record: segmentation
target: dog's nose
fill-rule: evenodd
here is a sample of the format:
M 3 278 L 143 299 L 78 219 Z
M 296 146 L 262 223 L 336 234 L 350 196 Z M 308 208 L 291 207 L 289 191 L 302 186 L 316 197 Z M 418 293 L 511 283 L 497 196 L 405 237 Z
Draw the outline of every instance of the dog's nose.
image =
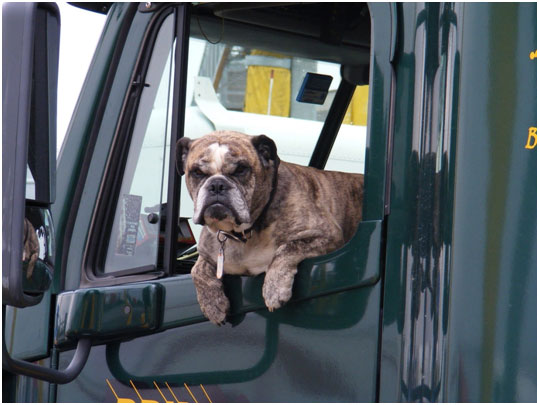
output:
M 208 187 L 208 191 L 213 195 L 221 195 L 225 193 L 229 188 L 229 187 L 226 183 L 226 182 L 221 179 L 215 179 Z

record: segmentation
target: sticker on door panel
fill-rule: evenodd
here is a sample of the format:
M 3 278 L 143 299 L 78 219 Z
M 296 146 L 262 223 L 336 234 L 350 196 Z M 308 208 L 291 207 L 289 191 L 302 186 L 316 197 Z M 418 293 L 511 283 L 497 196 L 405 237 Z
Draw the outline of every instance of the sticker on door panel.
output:
M 116 254 L 131 256 L 135 255 L 136 244 L 138 231 L 142 200 L 141 196 L 127 194 L 123 194 L 120 206 L 121 208 L 118 237 L 116 245 Z

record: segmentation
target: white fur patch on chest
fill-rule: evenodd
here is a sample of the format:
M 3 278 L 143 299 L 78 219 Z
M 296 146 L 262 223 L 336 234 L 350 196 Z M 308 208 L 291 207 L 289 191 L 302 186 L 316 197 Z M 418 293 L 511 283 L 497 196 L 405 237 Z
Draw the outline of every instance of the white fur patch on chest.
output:
M 246 253 L 241 263 L 245 269 L 251 275 L 257 275 L 267 271 L 269 266 L 273 260 L 275 254 L 275 250 L 274 246 L 270 245 L 265 247 L 261 249 L 252 249 L 247 252 Z
M 263 273 L 267 271 L 275 256 L 276 248 L 270 236 L 273 228 L 273 226 L 262 235 L 258 235 L 255 240 L 250 240 L 246 245 L 241 247 L 241 254 L 239 259 L 232 259 L 237 255 L 226 255 L 225 249 L 225 257 L 224 270 L 226 274 L 241 275 L 249 275 L 253 276 Z

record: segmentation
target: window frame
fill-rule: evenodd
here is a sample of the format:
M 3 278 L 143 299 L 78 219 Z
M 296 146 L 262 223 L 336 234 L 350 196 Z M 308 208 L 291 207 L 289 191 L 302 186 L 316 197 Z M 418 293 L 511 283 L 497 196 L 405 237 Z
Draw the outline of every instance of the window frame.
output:
M 165 220 L 165 243 L 162 256 L 163 269 L 128 269 L 110 273 L 102 272 L 109 242 L 105 243 L 98 237 L 108 226 L 112 226 L 113 216 L 118 202 L 125 164 L 129 150 L 131 136 L 140 99 L 140 92 L 136 85 L 141 83 L 140 79 L 145 76 L 151 56 L 154 43 L 162 23 L 171 13 L 176 13 L 176 45 L 174 67 L 174 78 L 171 140 L 167 192 L 167 218 L 172 218 L 179 212 L 180 194 L 180 179 L 175 169 L 176 142 L 182 136 L 185 122 L 188 51 L 189 41 L 182 39 L 193 37 L 190 29 L 191 17 L 190 13 L 191 5 L 166 5 L 154 15 L 148 27 L 131 80 L 132 85 L 130 90 L 126 95 L 118 126 L 107 162 L 103 183 L 101 185 L 89 235 L 89 242 L 83 256 L 83 284 L 88 285 L 115 285 L 133 281 L 144 281 L 172 275 L 176 262 L 176 254 L 170 254 L 176 250 L 177 240 L 171 236 L 178 232 L 177 221 Z M 388 114 L 388 120 L 373 126 L 373 111 L 375 80 L 380 80 L 373 66 L 376 48 L 372 12 L 373 5 L 370 3 L 371 23 L 371 48 L 368 65 L 370 73 L 368 83 L 370 89 L 367 128 L 367 143 L 365 153 L 365 183 L 367 191 L 365 195 L 363 220 L 382 220 L 389 204 L 386 198 L 389 193 L 386 179 L 390 178 L 390 152 L 392 123 Z M 379 172 L 375 176 L 369 175 L 370 161 L 376 160 L 371 152 L 373 142 L 378 144 L 377 151 L 384 158 L 376 166 L 377 171 L 384 167 L 381 178 Z M 371 134 L 375 132 L 375 126 L 379 129 L 385 127 L 381 137 L 373 141 Z M 390 103 L 383 111 L 384 115 L 393 109 L 393 99 L 389 97 Z M 311 154 L 311 163 L 315 162 L 319 165 L 322 160 L 314 157 L 318 147 Z M 339 120 L 335 130 L 335 138 L 343 120 Z M 331 152 L 331 148 L 322 151 L 327 155 L 322 166 Z M 373 181 L 378 184 L 375 190 L 368 187 Z M 386 100 L 385 96 L 378 95 L 378 99 Z M 393 86 L 394 76 L 387 88 Z M 317 146 L 321 139 L 322 131 L 318 138 Z M 388 44 L 392 50 L 395 44 Z M 200 17 L 201 22 L 208 17 Z M 357 86 L 352 83 L 352 90 Z M 347 81 L 342 77 L 341 83 Z M 384 30 L 388 27 L 377 27 Z M 383 93 L 388 90 L 384 86 Z M 344 107 L 342 114 L 347 111 Z M 331 110 L 335 103 L 334 99 Z
M 174 53 L 177 63 L 179 39 L 178 20 L 187 7 L 183 5 L 166 5 L 155 13 L 147 27 L 141 47 L 130 82 L 131 86 L 125 96 L 116 131 L 114 135 L 110 152 L 108 156 L 102 183 L 98 195 L 97 201 L 83 258 L 83 268 L 81 284 L 99 286 L 115 285 L 131 281 L 143 281 L 161 277 L 169 272 L 151 265 L 105 273 L 104 268 L 110 239 L 101 237 L 110 233 L 110 229 L 113 225 L 116 208 L 120 198 L 120 193 L 137 114 L 140 103 L 144 82 L 150 63 L 155 42 L 165 20 L 172 15 L 174 19 L 174 38 L 176 42 L 176 48 Z M 175 143 L 175 120 L 173 115 L 171 135 L 170 161 Z M 173 92 L 177 92 L 178 70 L 174 66 L 173 71 Z M 173 103 L 177 103 L 178 96 L 174 93 L 172 97 Z M 167 199 L 170 199 L 169 186 L 167 183 Z M 173 105 L 173 114 L 177 106 Z M 169 172 L 170 167 L 164 169 Z

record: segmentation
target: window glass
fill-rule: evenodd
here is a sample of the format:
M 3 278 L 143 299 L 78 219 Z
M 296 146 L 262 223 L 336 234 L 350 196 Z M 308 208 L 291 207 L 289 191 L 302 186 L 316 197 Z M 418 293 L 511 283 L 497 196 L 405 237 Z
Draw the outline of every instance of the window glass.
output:
M 196 138 L 214 130 L 235 130 L 253 135 L 266 134 L 276 142 L 281 159 L 307 166 L 340 82 L 340 64 L 296 57 L 229 44 L 212 44 L 204 40 L 191 38 L 189 48 L 189 63 L 188 74 L 186 136 Z M 352 172 L 363 172 L 366 130 L 368 86 L 358 86 L 340 131 L 327 168 Z M 307 73 L 317 73 L 331 76 L 332 80 L 324 103 L 320 105 L 300 102 L 296 99 Z M 343 160 L 341 164 L 331 160 Z M 358 143 L 357 138 L 362 138 Z
M 206 41 L 192 38 L 189 47 L 189 60 L 188 79 L 190 83 L 187 93 L 188 103 L 186 136 L 197 138 L 214 129 L 222 129 L 235 130 L 250 134 L 258 134 L 263 133 L 273 138 L 279 146 L 282 142 L 284 151 L 294 150 L 291 160 L 303 164 L 307 164 L 332 101 L 340 82 L 340 65 L 249 48 L 236 45 L 212 44 Z M 329 75 L 333 78 L 325 101 L 322 105 L 301 103 L 295 100 L 307 72 Z M 309 138 L 308 142 L 301 142 L 298 149 L 297 138 Z M 190 120 L 189 116 L 199 115 L 199 120 Z M 293 148 L 287 146 L 291 142 L 295 144 Z
M 144 82 L 131 139 L 129 152 L 126 164 L 110 237 L 104 270 L 105 274 L 127 269 L 144 271 L 156 269 L 160 243 L 159 239 L 160 229 L 164 227 L 161 213 L 166 202 L 166 192 L 168 177 L 168 163 L 170 146 L 172 90 L 173 85 L 174 17 L 172 13 L 163 23 L 157 37 Z

